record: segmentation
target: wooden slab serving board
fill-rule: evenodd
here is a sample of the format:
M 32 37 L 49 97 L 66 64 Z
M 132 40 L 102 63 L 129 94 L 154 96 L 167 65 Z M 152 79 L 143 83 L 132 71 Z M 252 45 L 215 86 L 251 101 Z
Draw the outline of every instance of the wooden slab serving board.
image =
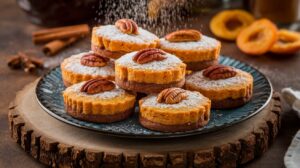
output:
M 72 126 L 62 122 L 52 117 L 44 111 L 39 105 L 36 99 L 35 93 L 36 81 L 26 86 L 22 91 L 19 91 L 14 101 L 10 104 L 8 116 L 12 139 L 21 146 L 24 150 L 38 161 L 46 165 L 56 167 L 150 167 L 235 167 L 246 163 L 262 155 L 274 140 L 280 127 L 281 115 L 281 106 L 279 94 L 275 93 L 269 104 L 259 113 L 253 117 L 243 122 L 216 132 L 195 136 L 167 139 L 135 139 L 121 138 L 104 135 L 93 131 Z

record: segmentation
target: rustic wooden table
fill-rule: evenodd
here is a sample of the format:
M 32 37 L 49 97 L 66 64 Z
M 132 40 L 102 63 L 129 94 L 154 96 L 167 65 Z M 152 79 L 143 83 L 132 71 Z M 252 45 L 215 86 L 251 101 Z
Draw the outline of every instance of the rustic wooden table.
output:
M 5 62 L 8 57 L 15 52 L 30 48 L 35 48 L 31 42 L 31 32 L 39 28 L 29 23 L 24 14 L 17 6 L 13 0 L 1 0 L 0 5 L 0 63 L 0 138 L 0 167 L 42 167 L 42 165 L 34 160 L 21 149 L 20 146 L 13 142 L 9 135 L 7 116 L 9 102 L 15 97 L 15 93 L 28 83 L 35 80 L 38 76 L 29 75 L 21 71 L 13 71 L 8 68 Z M 269 77 L 273 84 L 275 90 L 279 91 L 284 87 L 291 87 L 295 89 L 300 89 L 300 53 L 292 56 L 276 56 L 269 54 L 258 57 L 247 56 L 239 51 L 235 44 L 222 41 L 222 49 L 221 53 L 223 54 L 248 63 L 257 68 Z M 277 138 L 268 151 L 260 158 L 246 165 L 246 167 L 283 167 L 283 157 L 291 141 L 293 136 L 300 127 L 299 117 L 285 105 L 284 106 L 284 113 L 282 123 L 282 127 Z M 206 34 L 211 35 L 207 28 L 208 23 L 210 16 L 201 17 L 194 18 L 191 22 L 192 27 L 200 29 Z M 90 47 L 87 39 L 81 42 L 61 53 L 62 57 L 80 51 L 76 48 L 87 49 Z

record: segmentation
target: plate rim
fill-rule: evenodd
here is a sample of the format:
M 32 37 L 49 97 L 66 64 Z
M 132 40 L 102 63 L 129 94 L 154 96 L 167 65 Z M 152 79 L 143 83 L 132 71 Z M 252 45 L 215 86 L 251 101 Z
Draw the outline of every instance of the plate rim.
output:
M 256 68 L 253 66 L 249 64 L 234 58 L 228 56 L 220 55 L 220 57 L 228 58 L 232 60 L 237 61 L 246 65 L 246 66 L 250 67 L 263 76 L 266 80 L 270 87 L 270 91 L 269 96 L 265 103 L 259 108 L 254 112 L 241 119 L 230 122 L 221 126 L 216 126 L 213 128 L 206 131 L 198 131 L 194 130 L 182 132 L 169 133 L 165 135 L 138 135 L 131 133 L 113 133 L 109 131 L 101 130 L 94 128 L 78 124 L 68 120 L 60 116 L 44 106 L 39 99 L 38 94 L 38 86 L 42 84 L 41 83 L 45 76 L 49 74 L 54 70 L 60 68 L 60 65 L 57 66 L 49 70 L 46 74 L 42 75 L 38 81 L 38 82 L 35 87 L 35 97 L 38 103 L 43 110 L 51 116 L 58 120 L 62 121 L 70 125 L 75 126 L 82 129 L 86 129 L 90 130 L 95 131 L 95 133 L 117 137 L 124 138 L 150 139 L 157 139 L 176 138 L 192 136 L 198 135 L 215 132 L 229 127 L 247 120 L 262 111 L 267 105 L 270 101 L 272 97 L 273 93 L 273 87 L 271 82 L 268 77 Z

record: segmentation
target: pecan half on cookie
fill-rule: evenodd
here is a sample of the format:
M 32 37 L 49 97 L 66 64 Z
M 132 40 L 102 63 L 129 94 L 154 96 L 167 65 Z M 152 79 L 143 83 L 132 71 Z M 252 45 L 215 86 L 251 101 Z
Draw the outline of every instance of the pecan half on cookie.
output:
M 191 29 L 183 29 L 185 30 L 180 30 L 170 33 L 165 36 L 165 39 L 171 42 L 185 42 L 194 41 L 198 41 L 200 40 L 202 35 L 199 31 Z
M 115 84 L 111 81 L 105 79 L 99 78 L 95 78 L 97 79 L 92 79 L 88 81 L 82 86 L 80 91 L 88 94 L 92 94 L 101 93 L 101 92 L 113 90 L 115 88 Z
M 164 89 L 164 90 L 160 92 L 157 98 L 157 102 L 162 103 L 170 104 L 174 104 L 178 103 L 187 98 L 187 94 L 186 91 L 180 88 L 167 88 L 169 89 Z
M 139 64 L 143 64 L 154 61 L 160 61 L 165 59 L 167 58 L 163 55 L 167 54 L 163 51 L 159 49 L 153 48 L 148 48 L 150 49 L 146 49 L 138 51 L 134 57 L 133 56 L 133 61 Z
M 115 22 L 115 26 L 122 32 L 128 34 L 138 34 L 138 26 L 133 20 L 129 19 L 120 19 Z
M 237 73 L 233 67 L 222 65 L 214 65 L 209 67 L 203 71 L 203 76 L 204 76 L 208 78 L 213 80 L 224 79 L 230 78 L 235 76 Z
M 81 64 L 85 66 L 96 67 L 101 67 L 106 66 L 108 61 L 109 61 L 109 58 L 104 57 L 94 53 L 90 53 L 90 54 L 85 55 L 82 57 L 81 58 Z

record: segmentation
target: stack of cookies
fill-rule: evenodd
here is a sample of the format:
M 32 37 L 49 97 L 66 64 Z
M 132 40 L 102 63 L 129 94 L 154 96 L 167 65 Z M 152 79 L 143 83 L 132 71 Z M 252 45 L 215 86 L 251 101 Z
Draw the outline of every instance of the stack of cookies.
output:
M 251 99 L 253 86 L 253 78 L 249 73 L 230 67 L 218 64 L 221 43 L 215 39 L 202 35 L 199 31 L 190 29 L 175 31 L 160 39 L 155 35 L 139 26 L 132 19 L 120 19 L 113 25 L 100 26 L 93 29 L 91 51 L 77 54 L 65 59 L 61 64 L 62 76 L 66 89 L 63 93 L 65 108 L 68 114 L 75 118 L 87 121 L 103 123 L 109 123 L 124 120 L 134 112 L 135 102 L 139 100 L 139 120 L 141 125 L 146 128 L 157 131 L 169 132 L 188 131 L 202 127 L 209 122 L 211 108 L 220 109 L 234 108 L 243 105 Z M 189 76 L 186 70 L 193 71 Z

